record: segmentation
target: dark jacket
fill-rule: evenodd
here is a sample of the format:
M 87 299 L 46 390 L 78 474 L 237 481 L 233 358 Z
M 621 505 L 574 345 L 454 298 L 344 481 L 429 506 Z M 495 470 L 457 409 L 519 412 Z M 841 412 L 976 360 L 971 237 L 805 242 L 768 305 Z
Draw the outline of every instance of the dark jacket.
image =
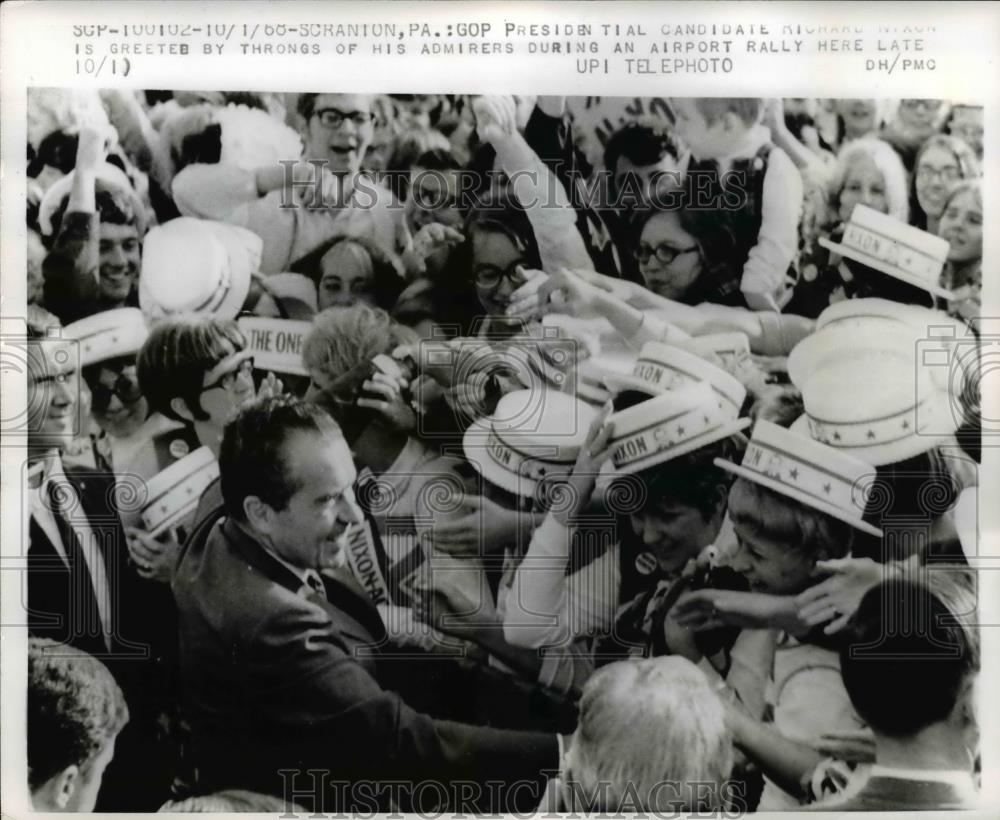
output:
M 185 546 L 172 584 L 180 616 L 181 677 L 201 791 L 237 786 L 281 795 L 285 778 L 297 771 L 295 801 L 326 811 L 407 805 L 406 794 L 370 793 L 344 787 L 343 783 L 434 780 L 439 783 L 532 780 L 536 788 L 520 790 L 538 799 L 543 789 L 540 772 L 558 767 L 556 735 L 492 729 L 433 719 L 410 708 L 399 695 L 381 688 L 379 646 L 386 633 L 376 609 L 356 584 L 326 576 L 325 600 L 228 518 L 196 530 Z M 501 790 L 499 807 L 485 792 L 476 808 L 481 811 L 508 807 Z M 317 786 L 324 778 L 332 785 L 321 797 Z M 423 796 L 425 800 L 443 796 L 439 790 Z M 320 769 L 324 775 L 305 775 L 307 769 Z

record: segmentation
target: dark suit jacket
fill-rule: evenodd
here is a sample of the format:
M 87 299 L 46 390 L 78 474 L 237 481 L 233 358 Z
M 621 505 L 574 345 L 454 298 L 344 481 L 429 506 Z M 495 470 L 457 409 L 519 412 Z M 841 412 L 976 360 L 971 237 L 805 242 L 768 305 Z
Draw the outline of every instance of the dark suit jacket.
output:
M 952 784 L 939 781 L 921 781 L 883 776 L 874 776 L 853 796 L 842 802 L 832 800 L 810 806 L 809 810 L 834 812 L 853 811 L 883 811 L 952 810 L 973 808 Z
M 114 476 L 107 472 L 65 467 L 65 474 L 80 499 L 80 507 L 68 514 L 84 516 L 97 538 L 103 555 L 111 597 L 112 639 L 110 653 L 99 631 L 80 628 L 80 619 L 71 615 L 74 599 L 70 570 L 33 516 L 29 520 L 27 598 L 29 633 L 49 638 L 93 654 L 107 666 L 124 692 L 131 719 L 117 739 L 115 757 L 105 772 L 96 811 L 153 811 L 166 800 L 175 762 L 174 752 L 160 731 L 161 716 L 170 712 L 176 699 L 175 672 L 176 619 L 172 597 L 166 584 L 141 579 L 128 561 L 128 551 L 119 515 Z
M 241 787 L 283 795 L 282 769 L 299 771 L 295 801 L 325 810 L 362 807 L 371 810 L 373 803 L 341 790 L 327 790 L 323 805 L 305 769 L 324 770 L 331 781 L 435 780 L 440 783 L 531 780 L 537 789 L 521 788 L 525 805 L 542 794 L 541 770 L 558 768 L 556 735 L 500 730 L 433 719 L 412 709 L 395 693 L 381 688 L 377 646 L 386 633 L 377 612 L 360 588 L 326 577 L 327 599 L 304 588 L 301 579 L 227 518 L 196 530 L 184 548 L 173 583 L 180 624 L 181 673 L 200 790 Z M 477 807 L 482 812 L 496 807 L 487 794 Z
M 164 617 L 158 611 L 161 604 L 172 609 L 172 600 L 163 585 L 142 580 L 129 564 L 128 550 L 119 515 L 114 476 L 107 472 L 68 467 L 64 469 L 65 475 L 79 497 L 81 507 L 70 512 L 70 516 L 82 516 L 95 534 L 102 552 L 111 596 L 112 639 L 110 653 L 98 631 L 85 628 L 72 615 L 71 572 L 46 534 L 32 516 L 29 520 L 28 555 L 28 598 L 27 603 L 29 630 L 32 634 L 68 644 L 95 655 L 109 666 L 123 686 L 127 685 L 128 671 L 135 661 L 155 657 L 159 648 Z

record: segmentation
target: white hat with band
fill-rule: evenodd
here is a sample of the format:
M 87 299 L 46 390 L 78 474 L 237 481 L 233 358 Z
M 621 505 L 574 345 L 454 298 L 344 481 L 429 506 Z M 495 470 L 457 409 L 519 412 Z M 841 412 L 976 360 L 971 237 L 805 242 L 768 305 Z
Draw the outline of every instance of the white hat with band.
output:
M 521 390 L 505 394 L 499 401 L 493 414 L 475 421 L 466 431 L 463 438 L 463 447 L 466 458 L 487 480 L 504 490 L 525 497 L 533 496 L 539 483 L 555 477 L 569 475 L 598 411 L 568 394 L 549 391 Z
M 80 350 L 80 366 L 84 367 L 120 357 L 136 355 L 149 334 L 145 318 L 139 308 L 127 307 L 98 312 L 70 324 L 63 329 L 63 337 L 77 340 Z
M 166 469 L 151 478 L 147 483 L 147 501 L 140 514 L 143 528 L 152 535 L 156 536 L 183 523 L 187 517 L 195 512 L 202 493 L 219 475 L 219 467 L 216 458 L 208 447 L 202 446 L 172 464 Z
M 947 384 L 948 374 L 922 364 L 916 330 L 911 325 L 891 320 L 869 320 L 863 330 L 846 323 L 832 324 L 799 343 L 789 356 L 789 374 L 801 394 L 805 412 L 790 429 L 841 450 L 846 450 L 876 466 L 900 462 L 943 444 L 953 443 L 959 421 Z
M 144 241 L 139 287 L 140 308 L 152 319 L 182 313 L 208 313 L 224 318 L 236 318 L 249 292 L 251 277 L 258 269 L 262 251 L 262 239 L 256 234 L 243 228 L 218 222 L 187 217 L 178 217 L 150 230 Z
M 701 382 L 663 393 L 611 415 L 607 421 L 613 430 L 609 445 L 613 452 L 606 469 L 619 473 L 635 473 L 666 462 L 738 433 L 751 424 L 751 419 L 741 419 L 720 404 L 718 396 L 708 383 Z
M 882 536 L 882 531 L 863 520 L 868 489 L 875 477 L 875 468 L 866 461 L 764 420 L 757 420 L 741 464 L 737 465 L 724 459 L 715 459 L 716 465 L 736 475 L 833 517 L 871 535 Z
M 953 299 L 955 294 L 939 285 L 949 248 L 948 241 L 859 203 L 854 207 L 840 243 L 835 243 L 824 237 L 818 239 L 822 246 L 852 260 L 946 299 Z
M 676 347 L 658 342 L 647 342 L 641 349 L 630 376 L 611 375 L 605 378 L 606 385 L 614 392 L 637 391 L 653 396 L 682 387 L 706 382 L 715 393 L 721 406 L 733 418 L 737 417 L 746 396 L 746 388 L 732 375 L 698 355 Z

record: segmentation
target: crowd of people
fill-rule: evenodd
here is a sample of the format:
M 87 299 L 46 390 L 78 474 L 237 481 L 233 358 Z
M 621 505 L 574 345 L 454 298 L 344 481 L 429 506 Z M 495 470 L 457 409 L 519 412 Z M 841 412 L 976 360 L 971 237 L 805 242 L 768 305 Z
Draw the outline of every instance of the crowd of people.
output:
M 28 784 L 35 809 L 90 811 L 620 811 L 967 808 L 978 802 L 976 523 L 980 439 L 978 322 L 982 282 L 982 106 L 938 100 L 670 98 L 666 116 L 622 121 L 595 165 L 566 98 L 34 89 L 28 99 L 26 606 L 29 627 Z

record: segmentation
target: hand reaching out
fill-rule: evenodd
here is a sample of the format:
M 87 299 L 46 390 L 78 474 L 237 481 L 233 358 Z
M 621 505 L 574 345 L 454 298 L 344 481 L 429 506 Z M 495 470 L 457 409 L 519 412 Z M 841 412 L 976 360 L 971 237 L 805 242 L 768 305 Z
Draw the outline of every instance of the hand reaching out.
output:
M 476 555 L 500 550 L 516 541 L 520 520 L 518 512 L 505 508 L 483 496 L 472 496 L 465 499 L 462 514 L 435 524 L 432 531 L 433 544 L 443 552 L 454 554 Z
M 282 395 L 284 391 L 284 384 L 273 372 L 269 372 L 261 382 L 257 390 L 257 399 L 272 398 Z
M 472 105 L 472 109 L 476 119 L 476 129 L 482 141 L 491 143 L 510 136 L 516 132 L 516 105 L 513 97 L 496 95 L 497 96 L 481 96 L 474 99 Z
M 357 406 L 375 410 L 389 427 L 395 430 L 406 432 L 416 429 L 416 414 L 403 397 L 402 390 L 409 385 L 404 377 L 397 378 L 377 371 L 371 378 L 363 382 L 362 389 L 373 396 L 360 395 L 357 400 Z
M 829 577 L 796 596 L 799 617 L 810 627 L 825 624 L 824 633 L 829 635 L 838 632 L 846 626 L 866 592 L 897 571 L 891 565 L 881 564 L 867 558 L 846 558 L 817 562 L 816 569 L 822 573 L 828 573 Z
M 143 578 L 169 584 L 172 579 L 181 546 L 172 530 L 163 540 L 155 538 L 143 530 L 129 527 L 125 529 L 130 558 L 135 565 L 138 574 Z

